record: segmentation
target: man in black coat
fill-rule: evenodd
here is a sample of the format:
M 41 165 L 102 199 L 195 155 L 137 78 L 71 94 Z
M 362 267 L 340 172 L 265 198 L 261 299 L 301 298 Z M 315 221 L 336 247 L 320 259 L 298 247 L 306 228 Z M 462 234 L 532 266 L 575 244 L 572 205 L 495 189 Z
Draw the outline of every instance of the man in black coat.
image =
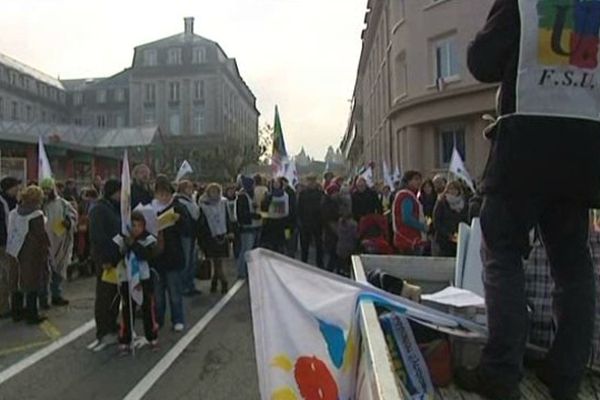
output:
M 97 351 L 104 349 L 107 345 L 113 344 L 117 342 L 119 304 L 118 287 L 117 283 L 106 282 L 103 278 L 103 272 L 116 267 L 122 258 L 118 246 L 112 239 L 121 232 L 120 204 L 121 186 L 120 181 L 112 179 L 105 183 L 103 196 L 91 210 L 89 214 L 90 222 L 90 236 L 91 256 L 96 268 L 97 276 L 95 307 L 96 333 L 97 341 L 90 345 L 90 349 Z
M 558 328 L 554 342 L 543 367 L 539 369 L 538 376 L 549 386 L 552 397 L 557 400 L 575 399 L 589 357 L 594 326 L 595 304 L 595 283 L 594 270 L 588 246 L 588 207 L 598 204 L 600 169 L 600 125 L 596 115 L 585 118 L 566 118 L 567 110 L 524 114 L 517 109 L 517 75 L 530 73 L 531 69 L 518 68 L 520 54 L 538 54 L 539 40 L 521 41 L 521 25 L 537 28 L 541 22 L 537 15 L 524 22 L 519 7 L 519 0 L 496 0 L 484 28 L 477 36 L 468 51 L 468 68 L 479 81 L 490 83 L 501 82 L 499 112 L 502 117 L 487 133 L 492 143 L 482 185 L 483 201 L 481 216 L 483 239 L 482 249 L 489 334 L 479 368 L 473 371 L 457 371 L 456 380 L 460 386 L 493 399 L 511 400 L 520 398 L 518 384 L 523 375 L 523 358 L 527 338 L 528 318 L 522 258 L 530 252 L 528 232 L 535 226 L 539 226 L 546 247 L 555 284 L 554 306 Z M 574 66 L 544 65 L 545 61 L 538 58 L 537 63 L 547 69 L 544 75 L 569 67 L 569 73 L 556 73 L 558 85 L 542 85 L 546 80 L 542 75 L 535 93 L 527 92 L 534 100 L 528 105 L 538 107 L 534 99 L 558 103 L 550 93 L 569 81 L 566 77 L 600 72 L 598 66 L 585 69 Z M 536 9 L 546 14 L 543 21 L 554 21 L 554 31 L 561 28 L 559 7 L 548 5 Z M 596 27 L 593 35 L 597 48 L 598 13 L 583 9 L 577 14 L 592 16 L 588 22 Z M 580 2 L 579 7 L 597 8 L 599 3 L 595 2 Z M 562 100 L 560 108 L 572 107 L 571 100 Z M 591 105 L 578 100 L 577 107 L 587 108 Z M 555 50 L 549 34 L 547 46 Z M 577 85 L 566 90 L 576 91 L 582 89 Z M 588 92 L 587 96 L 591 102 L 595 94 Z M 587 53 L 597 57 L 597 49 Z M 577 15 L 575 11 L 569 10 L 568 15 Z
M 132 169 L 132 175 L 133 181 L 131 187 L 131 200 L 132 208 L 136 208 L 139 204 L 146 205 L 151 203 L 154 197 L 150 186 L 151 172 L 148 166 L 144 164 L 140 164 Z
M 307 188 L 301 191 L 298 197 L 298 218 L 300 229 L 301 258 L 303 262 L 307 262 L 310 245 L 314 241 L 316 253 L 316 263 L 319 268 L 323 268 L 323 251 L 322 234 L 323 230 L 321 210 L 321 203 L 323 195 L 323 191 L 317 181 L 316 175 L 307 177 Z
M 8 218 L 9 214 L 17 205 L 17 195 L 21 181 L 11 177 L 6 177 L 0 181 L 0 318 L 6 317 L 10 315 L 10 307 L 9 303 L 10 291 L 9 278 L 10 274 L 15 272 L 12 270 L 13 264 L 11 258 L 6 254 L 5 249 L 7 241 L 7 236 Z
M 352 211 L 354 219 L 359 223 L 362 218 L 363 217 L 370 214 L 383 214 L 383 207 L 377 193 L 372 189 L 368 187 L 367 181 L 363 177 L 359 177 L 356 183 L 356 190 L 352 195 Z

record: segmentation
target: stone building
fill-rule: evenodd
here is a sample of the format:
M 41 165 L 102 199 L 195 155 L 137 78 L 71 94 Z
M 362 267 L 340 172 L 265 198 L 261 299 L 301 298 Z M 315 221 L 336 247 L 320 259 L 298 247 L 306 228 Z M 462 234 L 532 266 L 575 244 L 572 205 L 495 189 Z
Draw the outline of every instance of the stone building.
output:
M 376 174 L 380 179 L 382 160 L 393 166 L 398 165 L 402 171 L 416 169 L 428 174 L 447 170 L 453 147 L 457 146 L 473 176 L 479 177 L 483 171 L 489 145 L 481 135 L 486 124 L 481 115 L 494 113 L 496 86 L 477 83 L 469 73 L 466 64 L 466 55 L 468 44 L 483 25 L 494 0 L 426 0 L 422 1 L 402 0 L 369 0 L 365 17 L 366 26 L 362 34 L 362 48 L 353 95 L 353 104 L 346 132 L 341 147 L 352 168 L 373 161 L 378 168 Z

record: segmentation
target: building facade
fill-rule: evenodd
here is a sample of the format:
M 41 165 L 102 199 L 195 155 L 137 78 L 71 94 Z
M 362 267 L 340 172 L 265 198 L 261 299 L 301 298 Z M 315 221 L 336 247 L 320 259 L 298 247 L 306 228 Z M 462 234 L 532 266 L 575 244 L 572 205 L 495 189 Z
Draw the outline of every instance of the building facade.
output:
M 228 57 L 219 44 L 194 33 L 194 18 L 184 18 L 184 32 L 136 47 L 131 66 L 110 77 L 66 80 L 56 79 L 8 57 L 0 54 L 0 121 L 66 124 L 108 130 L 158 126 L 164 137 L 163 164 L 160 173 L 174 170 L 187 158 L 197 172 L 201 170 L 208 176 L 226 178 L 233 173 L 223 174 L 218 165 L 235 161 L 240 165 L 249 161 L 228 153 L 243 153 L 251 158 L 258 149 L 258 123 L 259 113 L 256 107 L 256 98 L 241 76 L 235 59 Z M 228 165 L 229 170 L 235 170 L 239 165 Z
M 369 0 L 365 20 L 366 26 L 362 34 L 362 49 L 353 96 L 352 110 L 341 147 L 352 168 L 374 162 L 378 179 L 382 176 L 382 162 L 386 161 L 392 168 L 397 165 L 402 171 L 416 169 L 428 175 L 447 170 L 454 145 L 464 157 L 468 169 L 475 178 L 482 174 L 489 146 L 481 134 L 487 123 L 481 118 L 485 114 L 494 114 L 497 86 L 478 83 L 469 73 L 466 63 L 466 54 L 469 43 L 483 25 L 494 0 L 426 0 L 422 1 L 400 0 Z

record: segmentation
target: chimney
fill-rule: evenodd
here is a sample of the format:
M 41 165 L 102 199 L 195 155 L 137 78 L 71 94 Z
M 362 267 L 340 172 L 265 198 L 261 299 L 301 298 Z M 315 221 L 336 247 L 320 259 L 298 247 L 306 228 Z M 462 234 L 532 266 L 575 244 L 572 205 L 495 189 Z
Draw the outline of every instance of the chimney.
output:
M 192 35 L 194 32 L 194 17 L 185 17 L 184 20 L 184 33 L 187 35 Z

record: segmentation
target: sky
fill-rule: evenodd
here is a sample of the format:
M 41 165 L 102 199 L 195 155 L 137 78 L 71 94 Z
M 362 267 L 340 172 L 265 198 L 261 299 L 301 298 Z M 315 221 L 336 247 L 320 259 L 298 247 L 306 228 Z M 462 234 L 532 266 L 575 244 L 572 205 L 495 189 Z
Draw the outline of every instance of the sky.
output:
M 195 33 L 218 42 L 229 56 L 236 58 L 242 76 L 257 98 L 257 106 L 261 114 L 260 126 L 273 123 L 274 107 L 278 103 L 288 152 L 295 154 L 304 146 L 311 157 L 323 159 L 328 146 L 338 147 L 345 131 L 361 48 L 361 35 L 367 0 L 171 0 L 167 1 L 115 0 L 19 0 L 3 2 L 0 17 L 0 52 L 51 75 L 66 79 L 109 76 L 131 66 L 135 46 L 183 32 L 183 16 L 195 16 Z

